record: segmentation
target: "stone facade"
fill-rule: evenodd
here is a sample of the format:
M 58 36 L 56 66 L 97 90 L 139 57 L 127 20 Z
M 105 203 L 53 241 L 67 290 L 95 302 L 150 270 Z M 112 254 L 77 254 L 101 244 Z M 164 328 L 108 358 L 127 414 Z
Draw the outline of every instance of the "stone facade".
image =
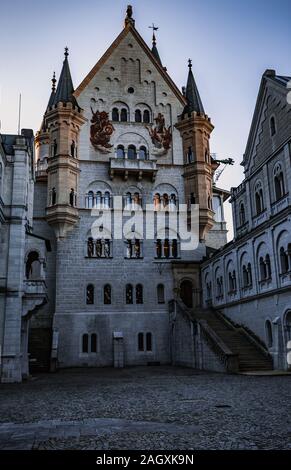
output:
M 287 101 L 287 91 L 286 86 L 290 78 L 278 76 L 271 70 L 267 70 L 263 76 L 249 138 L 243 162 L 246 177 L 240 186 L 231 190 L 231 199 L 234 227 L 234 240 L 218 251 L 202 265 L 203 302 L 205 307 L 212 306 L 216 309 L 220 310 L 237 323 L 245 325 L 263 341 L 273 357 L 275 368 L 287 368 L 287 344 L 291 337 L 291 240 L 290 235 L 291 223 L 291 206 L 290 202 L 291 184 L 291 129 L 290 118 L 291 108 Z
M 65 95 L 61 84 L 65 75 L 70 83 L 67 52 L 57 89 L 53 87 L 52 96 L 40 131 L 36 137 L 36 154 L 37 166 L 35 192 L 34 227 L 37 233 L 50 238 L 52 250 L 47 257 L 47 284 L 49 301 L 38 313 L 31 324 L 31 336 L 41 335 L 47 338 L 52 334 L 53 348 L 51 367 L 145 365 L 149 363 L 171 363 L 168 303 L 182 289 L 191 303 L 200 297 L 201 290 L 198 263 L 206 254 L 205 236 L 213 226 L 212 244 L 216 247 L 226 242 L 226 233 L 223 215 L 215 222 L 211 203 L 213 170 L 209 144 L 210 133 L 213 127 L 207 115 L 190 108 L 182 115 L 188 99 L 177 88 L 162 66 L 137 32 L 132 20 L 127 19 L 124 30 L 72 95 Z M 152 205 L 152 218 L 159 212 L 153 206 L 158 197 L 160 206 L 170 204 L 169 214 L 179 212 L 180 204 L 200 203 L 200 237 L 195 250 L 182 251 L 178 233 L 168 233 L 169 249 L 162 240 L 162 256 L 158 255 L 158 240 L 163 239 L 157 227 L 150 240 L 133 228 L 130 220 L 133 208 L 137 217 L 145 218 L 146 205 Z M 122 237 L 118 238 L 115 225 L 111 231 L 110 221 L 117 213 L 115 202 L 116 195 L 127 209 L 127 228 Z M 102 210 L 104 219 L 103 231 L 100 236 L 93 227 Z M 165 138 L 171 134 L 170 144 L 156 142 L 152 134 L 155 129 Z M 195 132 L 201 133 L 203 139 L 195 141 Z M 31 354 L 35 357 L 40 353 L 32 346 Z M 193 160 L 189 158 L 189 149 L 193 146 Z M 128 239 L 134 240 L 130 249 Z M 104 119 L 103 133 L 100 119 Z M 193 193 L 196 201 L 190 201 Z M 220 205 L 224 199 L 219 196 Z
M 1 345 L 0 350 L 1 382 L 20 381 L 29 374 L 27 347 L 29 322 L 31 317 L 41 305 L 46 302 L 46 293 L 44 265 L 47 250 L 44 240 L 32 233 L 34 170 L 33 134 L 31 130 L 22 130 L 21 135 L 0 135 L 0 339 Z

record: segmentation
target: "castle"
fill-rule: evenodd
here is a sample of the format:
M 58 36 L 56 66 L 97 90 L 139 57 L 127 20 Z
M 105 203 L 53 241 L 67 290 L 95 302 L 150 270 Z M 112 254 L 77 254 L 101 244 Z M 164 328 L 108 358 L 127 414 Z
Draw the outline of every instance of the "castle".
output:
M 236 223 L 236 241 L 227 246 L 223 204 L 230 194 L 213 183 L 213 176 L 219 165 L 212 156 L 209 143 L 213 125 L 203 106 L 193 74 L 190 60 L 186 89 L 180 91 L 170 78 L 159 55 L 154 31 L 152 48 L 148 47 L 136 29 L 132 9 L 129 5 L 123 30 L 78 87 L 74 89 L 70 71 L 67 47 L 58 83 L 53 76 L 51 93 L 40 128 L 34 139 L 31 131 L 25 129 L 20 136 L 0 136 L 0 220 L 1 226 L 0 301 L 1 381 L 21 381 L 32 370 L 54 370 L 67 367 L 91 367 L 160 364 L 182 364 L 205 369 L 235 371 L 244 368 L 240 358 L 227 342 L 227 328 L 236 334 L 236 326 L 224 314 L 255 331 L 255 335 L 243 328 L 243 341 L 237 341 L 236 348 L 245 348 L 244 341 L 251 343 L 259 367 L 287 367 L 283 357 L 286 347 L 279 353 L 273 349 L 279 340 L 270 340 L 270 330 L 280 322 L 263 307 L 259 316 L 255 311 L 265 298 L 282 299 L 285 313 L 290 307 L 290 258 L 288 236 L 290 225 L 290 201 L 287 194 L 290 184 L 290 127 L 283 124 L 290 115 L 290 107 L 282 97 L 287 80 L 269 71 L 264 77 L 265 88 L 277 95 L 266 100 L 262 110 L 256 110 L 258 120 L 264 118 L 264 130 L 260 130 L 254 117 L 245 165 L 254 172 L 259 168 L 262 173 L 256 182 L 262 210 L 255 215 L 251 199 L 253 181 L 231 192 L 236 221 L 243 217 L 242 224 Z M 250 280 L 249 264 L 254 264 L 252 236 L 256 238 L 256 257 L 264 262 L 264 285 L 240 285 L 238 279 L 239 272 Z M 265 249 L 257 234 L 263 230 L 266 235 L 270 220 L 264 213 L 284 222 L 279 231 L 282 242 Z M 179 216 L 183 213 L 187 228 L 196 212 L 195 243 L 191 249 L 184 249 Z M 275 264 L 273 255 L 284 247 L 285 270 L 279 285 L 279 270 L 270 284 L 270 274 Z M 267 190 L 266 182 L 271 173 L 278 177 L 276 199 L 269 200 L 259 191 Z M 223 339 L 215 334 L 215 321 L 220 321 L 226 331 Z M 271 323 L 267 326 L 269 349 L 264 343 L 263 323 L 267 320 Z M 270 152 L 272 147 L 271 170 L 265 160 Z M 280 358 L 273 365 L 271 353 Z M 214 313 L 210 308 L 219 307 L 222 313 Z M 274 134 L 268 138 L 268 125 Z M 274 155 L 279 148 L 283 158 Z M 256 322 L 249 318 L 256 314 Z M 241 245 L 250 245 L 243 251 Z

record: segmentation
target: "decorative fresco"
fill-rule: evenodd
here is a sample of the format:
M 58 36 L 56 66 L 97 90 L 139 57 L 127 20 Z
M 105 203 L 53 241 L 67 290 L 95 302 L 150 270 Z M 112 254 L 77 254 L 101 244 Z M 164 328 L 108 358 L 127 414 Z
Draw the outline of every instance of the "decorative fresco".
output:
M 163 114 L 159 113 L 157 117 L 154 120 L 156 125 L 152 127 L 147 126 L 152 142 L 154 146 L 153 154 L 158 155 L 163 155 L 167 153 L 171 146 L 172 140 L 172 136 L 171 125 L 167 129 L 165 126 L 165 119 Z
M 110 153 L 113 146 L 110 142 L 111 137 L 115 129 L 112 124 L 109 120 L 109 115 L 106 111 L 99 112 L 98 110 L 94 112 L 91 106 L 92 116 L 90 130 L 90 140 L 95 149 L 99 150 L 103 153 Z

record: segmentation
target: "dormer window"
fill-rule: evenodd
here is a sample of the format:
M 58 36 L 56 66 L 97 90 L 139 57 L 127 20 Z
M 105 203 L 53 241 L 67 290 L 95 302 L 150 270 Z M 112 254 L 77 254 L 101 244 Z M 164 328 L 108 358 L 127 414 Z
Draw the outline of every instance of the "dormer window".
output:
M 272 138 L 276 133 L 276 123 L 275 118 L 273 115 L 270 120 L 270 131 Z

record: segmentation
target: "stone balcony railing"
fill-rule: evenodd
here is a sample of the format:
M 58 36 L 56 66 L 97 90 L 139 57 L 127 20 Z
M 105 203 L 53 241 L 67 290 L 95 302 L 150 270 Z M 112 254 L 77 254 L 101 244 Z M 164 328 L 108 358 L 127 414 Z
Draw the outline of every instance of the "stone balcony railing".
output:
M 39 279 L 35 280 L 24 280 L 23 285 L 24 289 L 23 308 L 22 315 L 25 316 L 31 314 L 35 311 L 42 305 L 46 303 L 48 299 L 47 296 L 47 291 L 46 284 L 44 279 Z
M 268 219 L 268 214 L 266 210 L 265 211 L 261 213 L 253 218 L 253 227 L 255 228 L 262 224 L 264 222 Z
M 249 223 L 248 221 L 241 226 L 237 228 L 236 233 L 236 238 L 240 238 L 242 237 L 248 232 L 249 228 Z
M 288 207 L 289 203 L 289 195 L 287 194 L 279 200 L 272 204 L 272 215 L 275 215 L 283 210 Z
M 137 159 L 133 160 L 129 159 L 114 158 L 110 158 L 110 169 L 109 171 L 111 179 L 114 179 L 115 175 L 121 175 L 126 181 L 129 175 L 135 175 L 139 181 L 146 177 L 150 177 L 154 182 L 156 175 L 157 171 L 156 160 L 141 160 Z
M 24 290 L 26 295 L 42 295 L 46 293 L 46 285 L 45 280 L 41 279 L 37 280 L 24 280 Z

